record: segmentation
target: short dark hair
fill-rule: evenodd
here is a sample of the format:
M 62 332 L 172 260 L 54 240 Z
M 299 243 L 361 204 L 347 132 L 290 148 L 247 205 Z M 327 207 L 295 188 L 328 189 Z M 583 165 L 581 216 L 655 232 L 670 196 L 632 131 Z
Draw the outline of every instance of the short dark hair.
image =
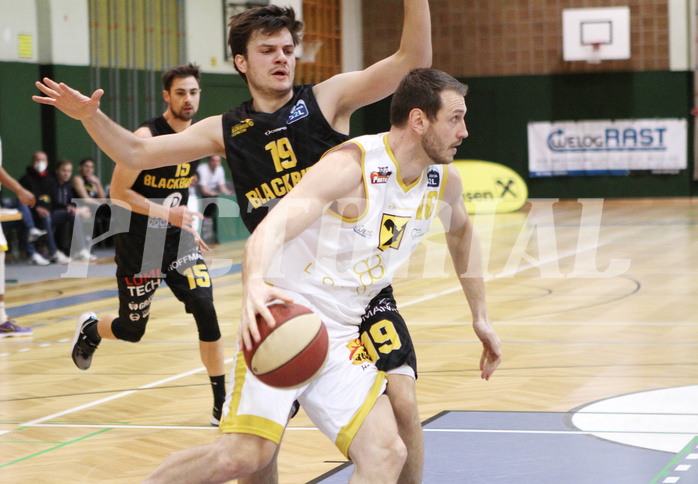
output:
M 72 168 L 72 163 L 69 159 L 63 158 L 58 161 L 55 167 L 55 169 L 56 171 L 60 169 L 61 167 L 65 165 L 70 165 Z
M 247 46 L 254 33 L 259 32 L 265 35 L 271 35 L 285 28 L 290 31 L 295 47 L 299 44 L 304 26 L 303 22 L 296 19 L 295 12 L 292 7 L 282 7 L 274 5 L 255 7 L 230 17 L 228 42 L 233 58 L 239 54 L 247 58 Z M 238 70 L 237 64 L 234 66 L 244 81 L 247 82 L 246 75 Z
M 163 73 L 162 77 L 163 89 L 169 92 L 175 79 L 179 78 L 194 77 L 199 84 L 200 82 L 201 74 L 200 67 L 192 63 L 187 64 L 174 67 Z
M 392 98 L 390 110 L 390 121 L 392 126 L 400 127 L 408 121 L 410 111 L 416 108 L 422 110 L 430 121 L 435 120 L 438 112 L 442 106 L 440 92 L 447 90 L 452 90 L 464 96 L 467 94 L 468 87 L 449 75 L 441 71 L 429 68 L 421 68 L 413 70 L 402 79 Z
M 85 157 L 87 158 L 84 158 L 80 161 L 79 166 L 81 167 L 87 163 L 88 162 L 92 162 L 93 164 L 95 163 L 93 158 L 89 157 Z

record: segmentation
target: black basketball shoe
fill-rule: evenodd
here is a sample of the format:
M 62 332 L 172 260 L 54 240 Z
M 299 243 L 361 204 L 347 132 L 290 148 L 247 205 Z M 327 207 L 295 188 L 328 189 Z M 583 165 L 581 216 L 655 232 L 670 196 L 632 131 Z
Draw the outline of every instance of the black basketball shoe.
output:
M 71 349 L 72 358 L 76 366 L 82 370 L 88 370 L 91 364 L 92 357 L 102 338 L 96 341 L 85 333 L 85 329 L 92 324 L 97 324 L 98 320 L 94 312 L 89 312 L 81 315 L 77 321 L 77 325 Z

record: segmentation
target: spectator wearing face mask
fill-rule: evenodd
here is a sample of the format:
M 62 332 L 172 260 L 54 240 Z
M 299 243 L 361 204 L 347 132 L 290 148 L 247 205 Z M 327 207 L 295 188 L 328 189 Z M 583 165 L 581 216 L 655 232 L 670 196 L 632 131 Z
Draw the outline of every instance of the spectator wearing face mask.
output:
M 20 180 L 20 185 L 35 195 L 36 203 L 30 212 L 36 227 L 46 231 L 45 239 L 47 248 L 47 258 L 37 252 L 33 242 L 27 242 L 26 247 L 27 256 L 34 265 L 47 265 L 51 263 L 68 264 L 71 259 L 58 249 L 55 241 L 51 216 L 54 202 L 56 185 L 53 177 L 48 174 L 48 159 L 46 153 L 38 151 L 32 155 L 31 164 L 26 168 L 26 173 Z

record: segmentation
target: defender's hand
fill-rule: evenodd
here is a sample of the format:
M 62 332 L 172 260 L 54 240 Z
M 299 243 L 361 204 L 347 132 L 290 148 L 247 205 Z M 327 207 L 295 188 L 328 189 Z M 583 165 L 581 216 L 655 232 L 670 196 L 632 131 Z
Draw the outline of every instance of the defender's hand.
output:
M 47 96 L 41 96 L 35 95 L 31 97 L 34 101 L 42 104 L 51 105 L 60 110 L 67 115 L 77 120 L 83 120 L 95 114 L 99 110 L 100 99 L 105 92 L 101 89 L 96 90 L 90 98 L 62 83 L 57 83 L 49 78 L 45 77 L 42 82 L 38 81 L 36 83 L 37 88 Z

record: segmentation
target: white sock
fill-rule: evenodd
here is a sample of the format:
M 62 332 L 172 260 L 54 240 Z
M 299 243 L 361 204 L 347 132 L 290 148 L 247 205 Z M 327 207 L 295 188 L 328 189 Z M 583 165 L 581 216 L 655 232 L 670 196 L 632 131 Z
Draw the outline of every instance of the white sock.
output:
M 8 319 L 5 309 L 5 304 L 3 300 L 1 303 L 0 301 L 0 324 L 1 324 L 7 321 Z

